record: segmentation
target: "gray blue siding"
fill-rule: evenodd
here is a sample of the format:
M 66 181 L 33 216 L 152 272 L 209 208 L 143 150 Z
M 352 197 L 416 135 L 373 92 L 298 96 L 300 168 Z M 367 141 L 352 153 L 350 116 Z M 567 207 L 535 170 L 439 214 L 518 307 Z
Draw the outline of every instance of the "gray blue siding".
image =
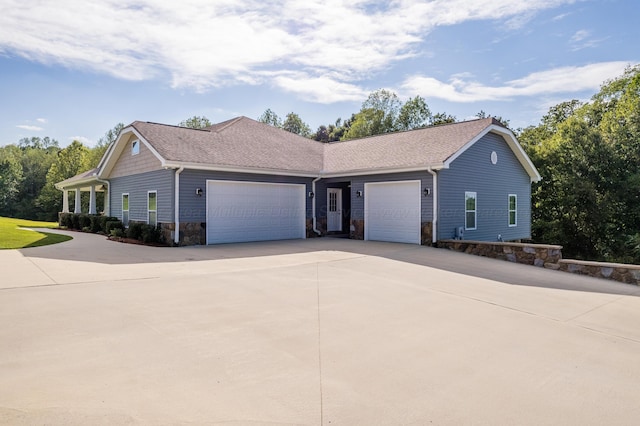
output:
M 502 137 L 495 134 L 489 133 L 477 142 L 451 163 L 450 168 L 438 171 L 439 202 L 438 239 L 454 238 L 455 228 L 465 225 L 465 192 L 477 192 L 477 230 L 465 230 L 464 240 L 497 241 L 499 233 L 505 241 L 530 238 L 531 230 L 531 182 L 529 176 Z M 516 194 L 518 203 L 517 210 L 517 227 L 508 227 L 508 194 Z M 494 150 L 498 157 L 497 165 L 491 163 L 491 154 Z
M 311 186 L 312 178 L 255 174 L 222 172 L 195 170 L 184 170 L 180 175 L 180 222 L 206 222 L 206 180 L 213 180 L 247 181 L 277 183 L 306 184 L 306 193 L 311 192 Z M 311 219 L 312 215 L 311 211 L 312 207 L 310 198 L 306 197 L 306 217 Z M 202 188 L 203 192 L 203 196 L 196 196 L 196 188 Z
M 129 220 L 136 221 L 146 222 L 148 213 L 147 206 L 147 197 L 148 191 L 157 191 L 157 203 L 158 210 L 157 219 L 159 223 L 169 223 L 173 222 L 174 210 L 173 202 L 174 194 L 174 174 L 173 170 L 157 170 L 151 172 L 114 178 L 110 179 L 110 194 L 111 198 L 110 203 L 111 215 L 122 219 L 122 193 L 129 193 Z
M 326 217 L 327 193 L 326 189 L 330 187 L 337 187 L 336 182 L 350 182 L 351 186 L 351 192 L 350 214 L 352 220 L 364 220 L 364 214 L 364 184 L 374 182 L 417 180 L 421 181 L 421 191 L 425 188 L 430 188 L 433 194 L 432 175 L 425 171 L 355 176 L 340 178 L 323 179 L 316 183 L 318 218 L 324 215 L 320 214 L 324 212 Z M 432 221 L 433 215 L 433 195 L 427 197 L 421 196 L 421 212 L 422 222 Z M 363 197 L 357 197 L 357 191 L 362 191 Z

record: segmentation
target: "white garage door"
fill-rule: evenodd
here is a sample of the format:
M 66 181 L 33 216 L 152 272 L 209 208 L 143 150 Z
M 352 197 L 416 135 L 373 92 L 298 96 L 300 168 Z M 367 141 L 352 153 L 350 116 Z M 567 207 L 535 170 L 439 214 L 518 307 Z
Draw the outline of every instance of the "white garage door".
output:
M 305 214 L 305 185 L 295 184 L 282 184 L 230 181 L 207 181 L 207 244 L 305 238 L 306 231 Z
M 365 240 L 372 240 L 420 244 L 421 212 L 420 181 L 400 181 L 396 182 L 365 183 Z

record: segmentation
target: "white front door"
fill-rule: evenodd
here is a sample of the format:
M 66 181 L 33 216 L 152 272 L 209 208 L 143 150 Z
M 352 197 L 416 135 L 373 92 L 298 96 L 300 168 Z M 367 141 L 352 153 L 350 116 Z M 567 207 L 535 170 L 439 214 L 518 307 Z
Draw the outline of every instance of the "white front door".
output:
M 328 208 L 327 217 L 327 232 L 338 231 L 342 231 L 342 189 L 336 188 L 328 188 L 327 203 Z

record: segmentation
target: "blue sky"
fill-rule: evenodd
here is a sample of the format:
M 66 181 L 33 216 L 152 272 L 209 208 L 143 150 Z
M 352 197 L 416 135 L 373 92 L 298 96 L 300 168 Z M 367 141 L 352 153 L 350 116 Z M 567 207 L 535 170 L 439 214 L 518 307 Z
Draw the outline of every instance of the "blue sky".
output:
M 256 118 L 269 107 L 282 117 L 294 111 L 315 130 L 319 125 L 332 123 L 357 111 L 370 92 L 382 87 L 394 91 L 404 100 L 417 94 L 424 97 L 433 112 L 445 112 L 466 120 L 481 110 L 509 119 L 513 128 L 537 124 L 549 107 L 565 100 L 590 98 L 605 80 L 619 76 L 627 66 L 639 63 L 640 2 L 629 0 L 404 0 L 385 2 L 354 0 L 183 0 L 179 2 L 143 0 L 0 0 L 0 145 L 15 143 L 22 137 L 49 136 L 66 146 L 75 138 L 91 146 L 113 125 L 138 120 L 175 124 L 194 115 L 205 115 L 214 123 L 240 115 Z

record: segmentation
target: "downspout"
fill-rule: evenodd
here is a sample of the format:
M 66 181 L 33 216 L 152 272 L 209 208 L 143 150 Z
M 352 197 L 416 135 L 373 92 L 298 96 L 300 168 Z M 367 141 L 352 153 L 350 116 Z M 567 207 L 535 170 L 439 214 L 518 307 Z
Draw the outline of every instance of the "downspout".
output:
M 100 179 L 96 177 L 96 180 L 102 184 L 107 186 L 107 197 L 108 203 L 105 203 L 105 216 L 111 216 L 111 190 L 109 181 Z
M 437 243 L 438 238 L 437 237 L 437 232 L 438 210 L 438 190 L 437 173 L 429 167 L 427 170 L 432 176 L 433 192 L 432 190 L 433 202 L 433 208 L 432 231 L 432 242 L 433 244 Z
M 180 216 L 179 185 L 179 176 L 184 169 L 182 165 L 180 168 L 176 169 L 175 174 L 175 182 L 174 187 L 175 191 L 175 195 L 174 209 L 175 207 L 174 216 L 174 242 L 177 246 L 179 243 Z
M 316 212 L 316 182 L 322 179 L 320 178 L 322 177 L 316 177 L 312 182 L 312 191 L 313 195 L 312 202 L 312 229 L 318 236 L 322 235 L 320 231 L 317 229 Z

